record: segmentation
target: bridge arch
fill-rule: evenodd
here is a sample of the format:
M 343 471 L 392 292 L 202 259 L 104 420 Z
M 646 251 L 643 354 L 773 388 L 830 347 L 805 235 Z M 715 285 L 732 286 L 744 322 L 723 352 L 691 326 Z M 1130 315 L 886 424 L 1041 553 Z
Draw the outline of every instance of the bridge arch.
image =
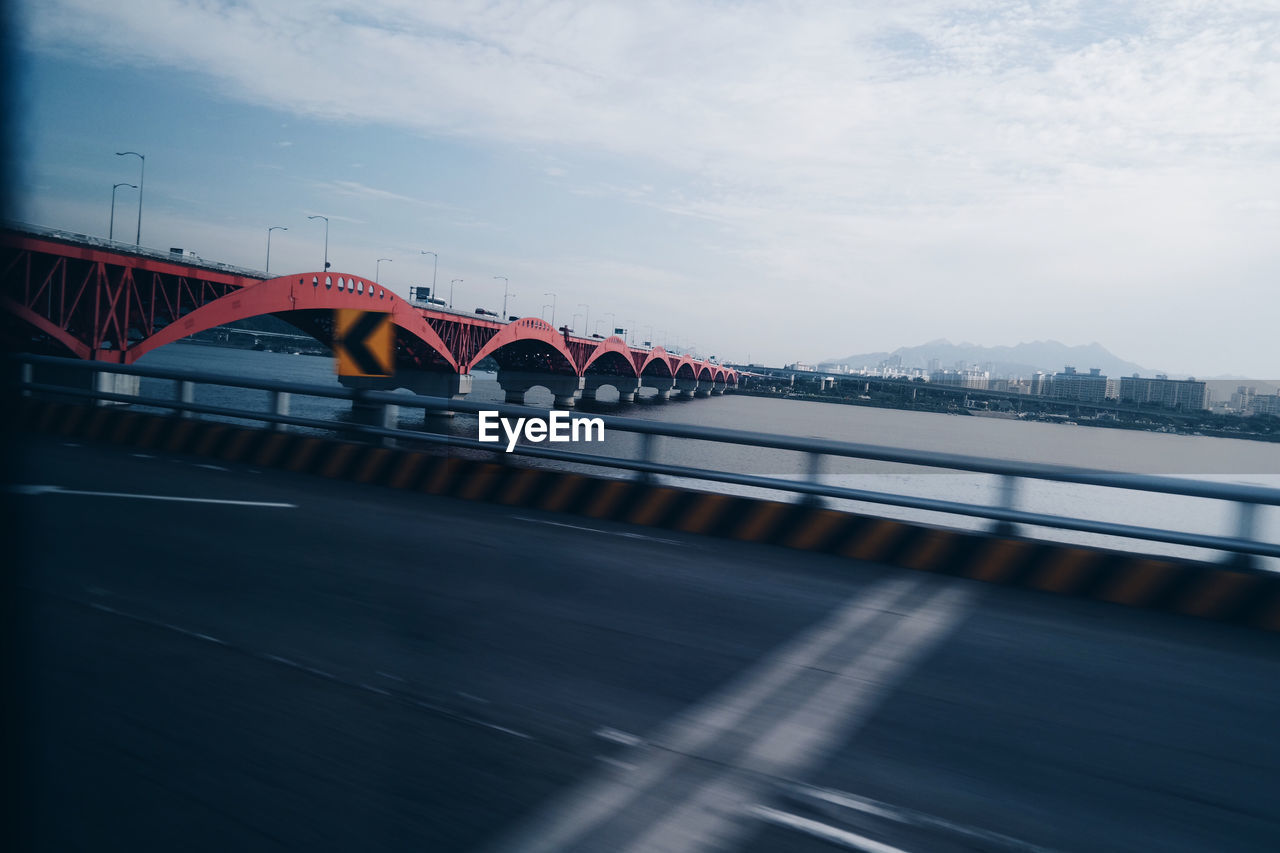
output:
M 540 318 L 523 318 L 507 325 L 485 343 L 465 366 L 465 372 L 469 373 L 486 357 L 493 356 L 502 367 L 520 369 L 546 369 L 550 372 L 579 375 L 579 371 L 572 354 L 566 345 L 562 334 Z
M 288 318 L 290 314 L 309 321 L 296 324 L 328 345 L 332 343 L 329 319 L 334 308 L 348 308 L 391 313 L 399 341 L 412 345 L 417 342 L 428 350 L 431 356 L 457 372 L 457 362 L 441 338 L 411 305 L 377 284 L 353 275 L 333 273 L 304 273 L 269 279 L 234 291 L 203 305 L 130 348 L 126 356 L 130 363 L 153 350 L 194 333 L 246 318 L 270 314 Z M 315 312 L 324 312 L 322 320 L 315 317 Z
M 684 355 L 679 358 L 675 365 L 674 374 L 676 378 L 698 379 L 698 366 L 696 362 L 688 356 Z
M 672 357 L 663 347 L 654 347 L 641 365 L 640 374 L 658 377 L 672 377 L 674 373 L 672 367 Z
M 638 376 L 630 347 L 619 336 L 611 336 L 599 344 L 587 360 L 583 369 L 584 375 L 589 372 L 626 376 L 634 378 Z M 597 370 L 592 371 L 593 365 Z

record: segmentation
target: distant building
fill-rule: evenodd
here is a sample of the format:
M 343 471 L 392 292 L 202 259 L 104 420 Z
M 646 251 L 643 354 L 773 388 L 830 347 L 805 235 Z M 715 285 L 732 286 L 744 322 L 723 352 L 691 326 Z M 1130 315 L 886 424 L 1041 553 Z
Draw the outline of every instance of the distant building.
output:
M 930 373 L 929 382 L 941 385 L 955 386 L 978 390 L 987 390 L 989 383 L 989 373 L 971 368 L 937 370 Z
M 802 372 L 815 372 L 816 370 L 815 366 L 798 362 L 789 365 L 785 365 L 784 369 Z
M 1088 374 L 1079 374 L 1073 366 L 1066 366 L 1063 372 L 1055 374 L 1053 378 L 1051 396 L 1056 399 L 1093 403 L 1101 403 L 1106 399 L 1107 377 L 1101 374 L 1101 368 L 1091 368 Z
M 1036 371 L 1029 381 L 1029 393 L 1033 395 L 1044 396 L 1049 395 L 1052 382 L 1052 377 L 1041 371 Z
M 1208 396 L 1206 383 L 1192 378 L 1185 380 L 1171 380 L 1162 374 L 1154 378 L 1144 378 L 1137 376 L 1125 377 L 1121 379 L 1119 400 L 1123 403 L 1139 405 L 1148 404 L 1160 405 L 1165 408 L 1188 411 L 1208 409 Z
M 1256 394 L 1256 387 L 1246 386 L 1237 386 L 1236 390 L 1230 397 L 1229 407 L 1233 410 L 1237 412 L 1243 413 L 1251 410 L 1253 398 Z
M 1274 394 L 1270 395 L 1253 395 L 1251 403 L 1251 410 L 1253 415 L 1271 415 L 1280 416 L 1280 395 Z

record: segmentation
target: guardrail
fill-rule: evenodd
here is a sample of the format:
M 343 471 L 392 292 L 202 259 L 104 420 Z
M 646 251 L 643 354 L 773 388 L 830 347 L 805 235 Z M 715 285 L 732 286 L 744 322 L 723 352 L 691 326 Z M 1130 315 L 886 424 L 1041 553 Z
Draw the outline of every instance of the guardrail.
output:
M 1280 506 L 1280 489 L 1033 463 L 1016 463 L 964 455 L 928 452 L 810 438 L 784 437 L 770 434 L 592 414 L 602 420 L 606 429 L 641 435 L 639 458 L 606 456 L 520 444 L 513 455 L 635 473 L 644 479 L 656 475 L 774 490 L 808 501 L 829 498 L 937 512 L 997 522 L 997 530 L 1007 536 L 1019 524 L 1226 551 L 1236 568 L 1253 569 L 1249 556 L 1280 557 L 1280 543 L 1262 541 L 1256 536 L 1258 506 Z M 124 365 L 24 354 L 10 357 L 20 366 L 19 389 L 23 395 L 47 394 L 167 409 L 188 417 L 203 414 L 257 421 L 279 430 L 291 426 L 341 432 L 380 442 L 404 441 L 494 451 L 494 445 L 476 440 L 397 428 L 393 424 L 392 407 L 416 408 L 432 414 L 494 412 L 511 417 L 546 416 L 548 409 L 236 377 L 213 373 Z M 1226 501 L 1236 504 L 1236 535 L 1223 536 L 1083 519 L 1017 509 L 1018 483 L 1024 480 L 1050 481 Z M 1001 478 L 1000 501 L 994 506 L 843 487 L 819 482 L 824 459 L 831 457 L 897 463 L 934 469 L 995 475 Z M 654 458 L 654 437 L 704 441 L 789 451 L 807 455 L 808 479 L 799 481 L 737 472 L 667 464 Z M 174 398 L 156 398 L 35 382 L 32 369 L 42 364 L 94 374 L 114 374 L 171 380 L 177 383 Z M 370 423 L 342 423 L 288 415 L 290 395 L 348 400 L 380 415 Z M 271 411 L 258 411 L 195 403 L 193 390 L 198 383 L 271 392 Z

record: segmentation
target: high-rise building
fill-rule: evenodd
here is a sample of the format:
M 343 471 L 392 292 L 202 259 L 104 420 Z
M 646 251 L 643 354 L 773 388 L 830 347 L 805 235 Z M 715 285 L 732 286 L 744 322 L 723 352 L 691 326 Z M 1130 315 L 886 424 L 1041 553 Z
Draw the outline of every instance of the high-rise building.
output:
M 933 370 L 929 376 L 929 382 L 941 385 L 947 385 L 979 390 L 988 390 L 989 373 L 969 368 L 962 369 Z
M 1275 415 L 1280 416 L 1280 395 L 1274 394 L 1269 395 L 1254 395 L 1251 404 L 1251 410 L 1254 415 Z
M 1185 380 L 1170 380 L 1165 374 L 1160 374 L 1155 378 L 1143 378 L 1138 376 L 1122 377 L 1119 398 L 1121 402 L 1138 405 L 1147 404 L 1155 404 L 1166 408 L 1185 411 L 1206 409 L 1208 405 L 1207 383 L 1190 378 Z
M 1088 374 L 1079 374 L 1073 366 L 1066 366 L 1064 371 L 1054 375 L 1051 396 L 1058 399 L 1095 403 L 1102 403 L 1106 397 L 1107 385 L 1107 377 L 1101 374 L 1101 368 L 1091 368 Z

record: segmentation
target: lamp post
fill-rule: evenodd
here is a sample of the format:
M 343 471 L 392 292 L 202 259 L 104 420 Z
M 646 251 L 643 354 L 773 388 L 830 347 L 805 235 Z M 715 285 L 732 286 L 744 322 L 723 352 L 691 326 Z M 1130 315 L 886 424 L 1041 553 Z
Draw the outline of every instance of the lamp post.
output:
M 420 254 L 433 256 L 433 275 L 431 293 L 432 298 L 438 298 L 436 291 L 436 275 L 438 264 L 438 255 L 435 251 L 422 250 Z
M 109 240 L 113 240 L 114 222 L 114 212 L 116 197 L 116 192 L 119 187 L 124 186 L 132 188 L 137 188 L 137 186 L 129 183 L 115 183 L 112 190 L 111 209 L 109 227 Z
M 607 338 L 613 334 L 613 329 L 616 328 L 616 318 L 615 314 L 610 312 L 604 315 L 610 318 L 610 324 L 612 324 L 608 327 L 609 333 L 605 337 Z
M 452 279 L 451 282 L 449 304 L 448 308 L 453 309 L 453 301 L 454 285 L 457 283 L 463 282 L 463 279 Z
M 509 289 L 509 281 L 507 276 L 494 276 L 493 279 L 502 279 L 504 282 L 504 297 L 502 314 L 502 318 L 505 323 L 508 316 L 507 312 Z
M 654 341 L 652 341 L 653 335 L 653 325 L 649 325 L 644 328 L 648 329 L 648 334 L 643 342 L 648 344 L 651 349 Z
M 269 274 L 271 239 L 271 232 L 275 230 L 289 230 L 284 226 L 272 226 L 268 228 L 268 231 L 266 257 L 266 266 L 265 271 Z
M 324 261 L 324 266 L 323 268 L 326 273 L 329 268 L 328 253 L 329 220 L 327 216 L 317 215 L 312 215 L 307 217 L 309 220 L 322 219 L 325 223 Z
M 584 315 L 575 312 L 572 316 L 570 324 L 571 331 L 576 329 L 576 318 Z
M 380 263 L 384 261 L 391 262 L 393 260 L 389 258 L 378 258 L 375 263 L 375 283 L 379 283 L 380 275 Z
M 584 335 L 586 330 L 590 328 L 589 317 L 589 304 L 579 303 L 578 306 L 584 308 Z
M 662 346 L 665 350 L 666 346 L 666 330 L 657 330 L 657 332 L 662 338 Z
M 140 153 L 132 151 L 116 152 L 116 156 L 136 156 L 140 158 L 140 175 L 137 229 L 135 245 L 140 246 L 140 230 L 143 195 L 145 183 L 145 156 Z
M 550 306 L 552 310 L 551 326 L 555 327 L 556 299 L 555 293 L 551 292 L 546 292 L 543 296 L 551 296 L 552 302 Z

